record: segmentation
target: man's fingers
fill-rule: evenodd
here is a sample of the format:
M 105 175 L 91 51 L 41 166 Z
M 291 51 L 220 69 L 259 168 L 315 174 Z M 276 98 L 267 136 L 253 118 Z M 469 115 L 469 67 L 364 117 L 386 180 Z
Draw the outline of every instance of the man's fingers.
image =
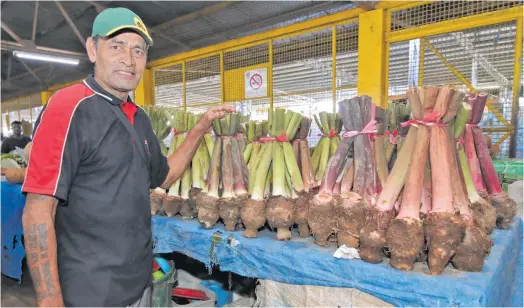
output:
M 229 105 L 221 105 L 213 108 L 215 108 L 215 111 L 234 112 L 235 112 L 235 108 L 233 106 Z

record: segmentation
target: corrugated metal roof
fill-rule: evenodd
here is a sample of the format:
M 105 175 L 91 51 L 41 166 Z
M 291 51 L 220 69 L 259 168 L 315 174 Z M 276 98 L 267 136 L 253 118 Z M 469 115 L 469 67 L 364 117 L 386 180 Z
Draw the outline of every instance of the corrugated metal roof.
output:
M 207 15 L 201 14 L 172 26 L 161 29 L 161 33 L 171 38 L 171 42 L 154 33 L 155 44 L 149 54 L 149 60 L 189 50 L 183 45 L 192 49 L 203 47 L 239 37 L 267 30 L 296 22 L 337 12 L 355 6 L 348 1 L 239 1 L 229 4 Z M 40 84 L 17 60 L 13 58 L 11 72 L 13 86 L 2 88 L 2 99 L 42 90 L 46 86 L 78 79 L 92 71 L 92 66 L 85 58 L 77 68 L 58 65 L 51 72 L 49 63 L 27 61 L 28 66 L 35 70 L 35 74 L 46 84 Z M 216 6 L 221 2 L 209 1 L 94 1 L 98 4 L 107 7 L 126 7 L 136 12 L 150 28 L 183 16 Z M 84 47 L 67 23 L 54 2 L 46 1 L 39 1 L 36 41 L 36 45 L 85 53 Z M 2 6 L 2 20 L 23 39 L 31 39 L 35 2 L 27 1 L 3 1 Z M 93 21 L 97 14 L 95 7 L 84 1 L 60 1 L 81 34 L 85 37 L 90 35 Z M 9 51 L 2 50 L 2 80 L 7 79 L 7 62 Z M 1 34 L 3 40 L 14 41 L 3 29 Z M 182 43 L 177 45 L 172 40 Z

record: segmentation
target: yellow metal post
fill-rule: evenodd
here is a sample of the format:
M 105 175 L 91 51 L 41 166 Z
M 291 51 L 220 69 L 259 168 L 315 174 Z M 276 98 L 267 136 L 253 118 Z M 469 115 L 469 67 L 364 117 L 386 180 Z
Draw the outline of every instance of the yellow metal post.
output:
M 225 84 L 224 61 L 224 52 L 222 51 L 221 50 L 219 54 L 220 56 L 220 69 L 221 95 L 221 103 L 224 104 L 225 100 Z
M 337 112 L 336 111 L 337 89 L 337 76 L 336 67 L 337 45 L 337 34 L 336 25 L 332 26 L 332 91 L 333 109 L 333 113 Z
M 418 86 L 423 86 L 424 68 L 424 59 L 425 45 L 425 41 L 421 39 L 420 41 L 419 60 L 419 67 L 418 82 Z
M 139 84 L 135 90 L 135 103 L 141 106 L 150 105 L 154 105 L 153 94 L 153 77 L 152 70 L 148 69 L 145 69 Z
M 270 39 L 268 42 L 268 50 L 269 56 L 268 60 L 269 64 L 268 75 L 267 77 L 268 81 L 269 108 L 273 108 L 273 93 L 274 95 L 273 86 L 273 47 L 272 42 L 274 41 Z
M 520 97 L 521 81 L 522 60 L 523 50 L 523 18 L 521 15 L 516 21 L 516 28 L 515 51 L 514 74 L 513 78 L 512 101 L 512 109 L 511 124 L 513 125 L 513 129 L 510 140 L 509 157 L 513 159 L 516 155 L 516 150 L 518 123 L 519 95 Z
M 380 9 L 361 13 L 359 16 L 358 65 L 358 95 L 369 95 L 378 106 L 387 107 L 387 100 L 384 99 L 386 88 L 385 80 L 386 52 L 385 31 L 386 15 L 384 9 Z
M 183 110 L 186 111 L 187 111 L 187 107 L 186 92 L 186 61 L 182 62 L 182 81 L 183 85 L 182 89 L 183 101 Z
M 50 91 L 44 91 L 40 93 L 41 98 L 41 102 L 43 106 L 45 106 L 47 102 L 48 102 L 52 95 L 54 93 Z

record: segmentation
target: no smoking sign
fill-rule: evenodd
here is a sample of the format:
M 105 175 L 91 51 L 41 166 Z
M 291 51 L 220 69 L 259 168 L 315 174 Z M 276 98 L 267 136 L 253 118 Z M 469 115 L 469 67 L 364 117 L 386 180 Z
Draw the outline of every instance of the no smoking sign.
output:
M 246 71 L 244 80 L 245 86 L 245 98 L 249 98 L 266 97 L 267 95 L 267 68 L 258 69 L 254 70 Z

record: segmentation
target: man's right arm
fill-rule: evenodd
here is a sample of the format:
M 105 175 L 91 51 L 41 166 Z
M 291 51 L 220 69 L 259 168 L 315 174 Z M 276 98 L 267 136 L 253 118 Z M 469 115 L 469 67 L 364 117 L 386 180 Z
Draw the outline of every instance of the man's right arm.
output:
M 76 85 L 62 90 L 53 95 L 44 108 L 45 112 L 41 113 L 35 125 L 35 131 L 22 191 L 27 194 L 23 216 L 24 238 L 27 260 L 37 296 L 37 302 L 39 306 L 63 306 L 63 295 L 59 280 L 57 257 L 57 237 L 55 231 L 55 216 L 58 208 L 62 202 L 68 203 L 69 191 L 79 167 L 88 135 L 84 125 L 85 117 L 82 116 L 82 109 L 79 105 L 83 100 L 83 94 Z
M 23 223 L 27 263 L 29 268 L 36 293 L 37 299 L 37 303 L 39 307 L 62 307 L 64 306 L 59 279 L 57 261 L 57 244 L 54 224 L 58 200 L 50 196 L 28 193 L 22 219 Z

